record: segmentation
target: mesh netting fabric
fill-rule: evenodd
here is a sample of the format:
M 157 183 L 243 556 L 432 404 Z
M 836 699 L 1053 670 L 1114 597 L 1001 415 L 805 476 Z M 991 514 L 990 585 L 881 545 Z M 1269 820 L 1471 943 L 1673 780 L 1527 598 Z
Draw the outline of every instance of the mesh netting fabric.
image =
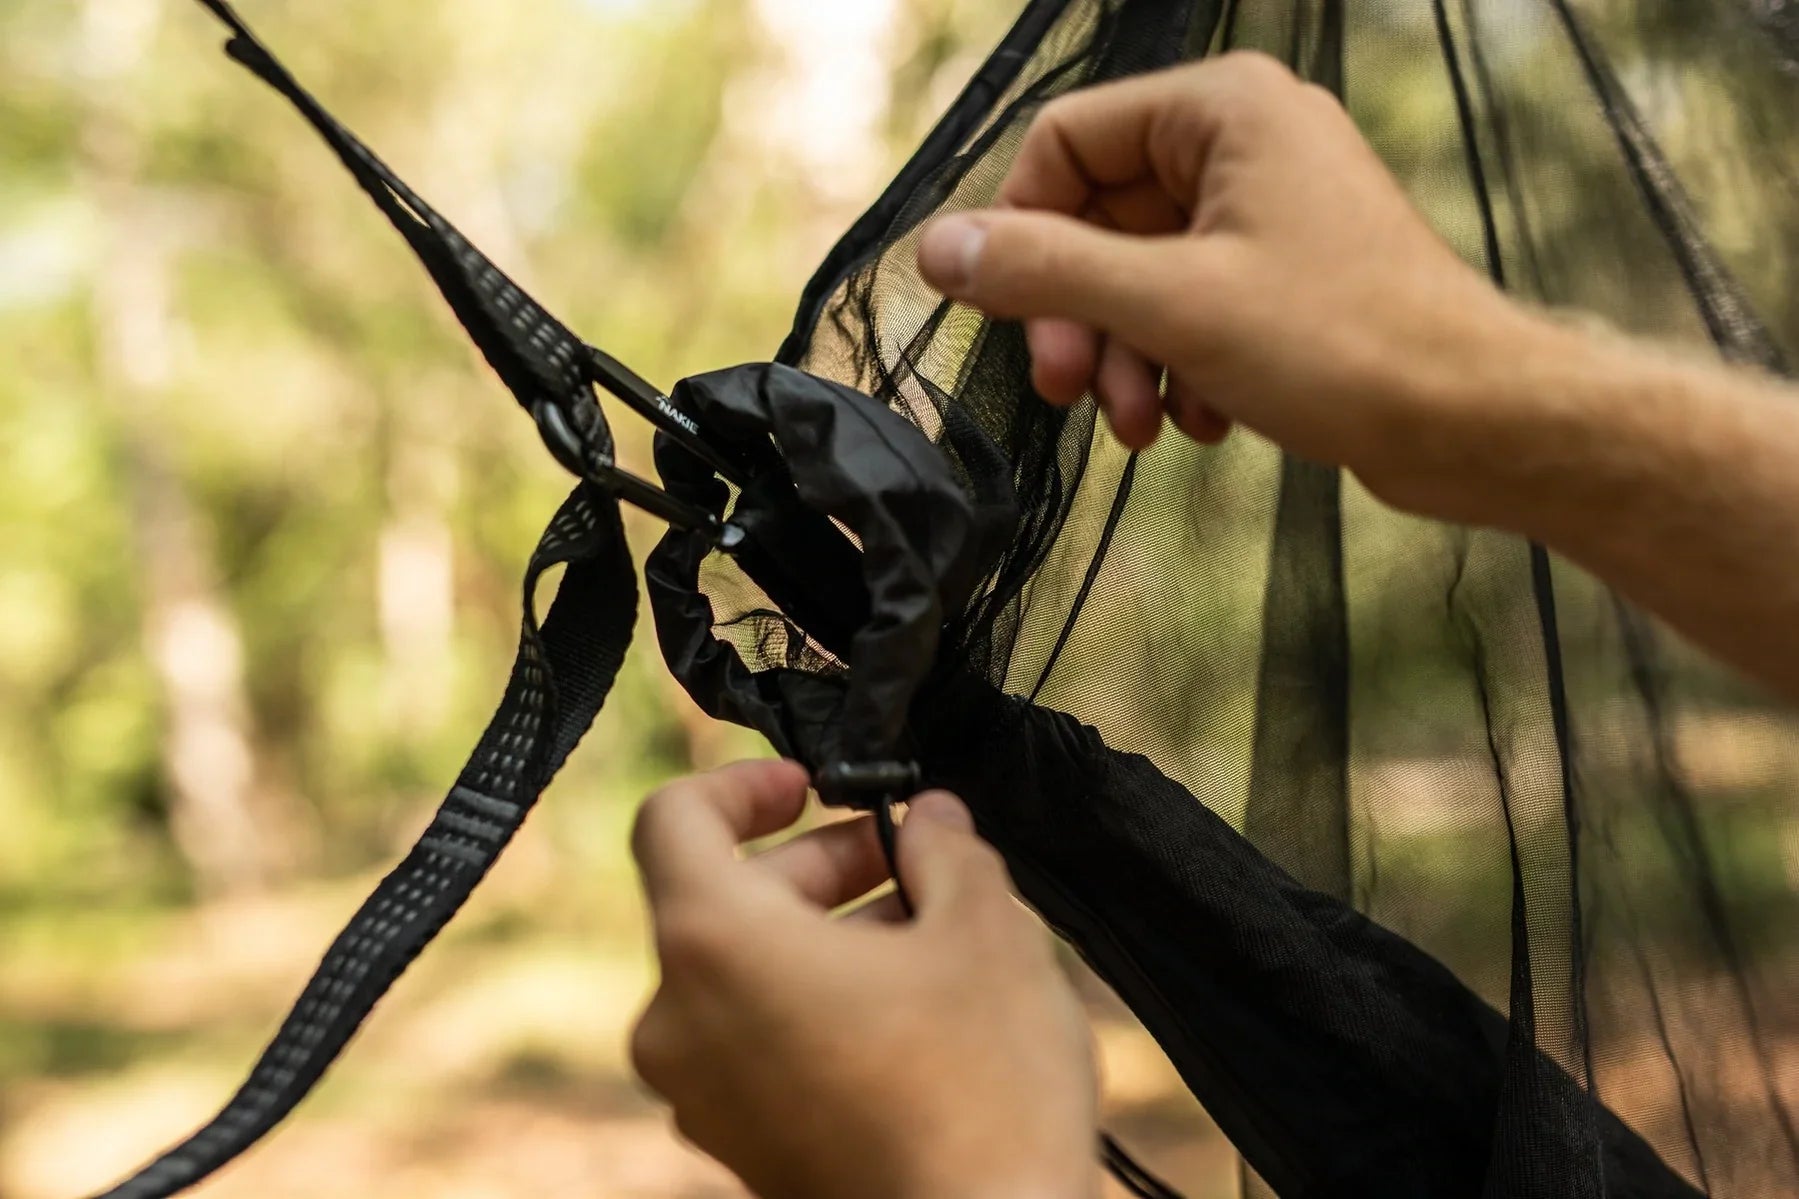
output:
M 1542 548 L 1503 533 L 1418 520 L 1381 505 L 1347 475 L 1290 457 L 1243 431 L 1214 448 L 1171 436 L 1129 455 L 1097 427 L 1092 403 L 1057 411 L 1032 395 L 1022 330 L 938 298 L 913 265 L 923 220 L 990 201 L 1035 110 L 1072 88 L 1238 48 L 1260 48 L 1334 90 L 1433 225 L 1465 256 L 1518 296 L 1779 370 L 1799 353 L 1799 7 L 1776 0 L 1385 0 L 1038 0 L 808 289 L 780 360 L 867 392 L 926 431 L 977 491 L 1007 470 L 1022 509 L 1013 543 L 959 614 L 911 729 L 929 778 L 959 786 L 1037 904 L 1133 1006 L 1258 1175 L 1279 1194 L 1791 1195 L 1799 1192 L 1799 1149 L 1790 1112 L 1799 1096 L 1799 745 L 1792 715 Z M 840 673 L 842 660 L 783 616 L 732 562 L 719 556 L 699 573 L 723 639 L 753 672 Z

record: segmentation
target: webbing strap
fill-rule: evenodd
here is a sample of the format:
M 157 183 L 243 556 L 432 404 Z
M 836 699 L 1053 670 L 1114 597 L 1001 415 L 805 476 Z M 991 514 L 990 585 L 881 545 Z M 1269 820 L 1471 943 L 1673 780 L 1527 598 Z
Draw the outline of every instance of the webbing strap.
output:
M 208 1124 L 104 1195 L 106 1199 L 161 1199 L 194 1184 L 238 1155 L 280 1122 L 313 1087 L 383 994 L 460 907 L 490 868 L 586 729 L 609 692 L 633 632 L 638 592 L 615 496 L 584 482 L 573 492 L 543 533 L 524 577 L 522 628 L 518 652 L 503 699 L 455 784 L 408 855 L 376 888 L 337 938 L 240 1090 Z M 590 387 L 591 350 L 515 284 L 302 89 L 223 0 L 200 0 L 233 30 L 227 52 L 295 105 L 409 244 L 491 366 L 528 412 L 554 406 L 568 419 L 583 462 L 610 464 L 613 444 Z M 539 627 L 532 598 L 542 573 L 560 563 L 568 567 L 548 616 Z
M 527 294 L 306 91 L 223 0 L 199 0 L 232 30 L 226 53 L 291 102 L 316 131 L 413 250 L 480 351 L 521 405 L 534 413 L 542 402 L 557 406 L 570 416 L 587 451 L 610 461 L 614 446 L 590 385 L 591 351 L 577 336 Z
M 524 614 L 518 652 L 505 693 L 488 727 L 432 821 L 397 868 L 383 879 L 336 939 L 241 1088 L 206 1126 L 106 1193 L 103 1199 L 161 1199 L 194 1184 L 239 1155 L 274 1127 L 306 1096 L 388 988 L 458 909 L 490 868 L 603 704 L 630 641 L 637 602 L 634 570 L 626 548 L 616 501 L 584 484 L 572 494 L 542 535 L 524 578 Z M 531 599 L 541 574 L 560 562 L 568 565 L 559 591 L 540 629 Z
M 210 1122 L 98 1199 L 162 1199 L 195 1184 L 236 1157 L 276 1126 L 307 1095 L 393 982 L 451 918 L 483 878 L 589 725 L 608 694 L 631 637 L 637 600 L 635 572 L 625 546 L 616 495 L 585 482 L 574 491 L 541 537 L 524 578 L 522 635 L 507 690 L 486 731 L 432 821 L 400 865 L 382 880 L 337 938 L 241 1088 Z M 292 103 L 411 247 L 491 367 L 542 429 L 547 415 L 560 417 L 568 435 L 546 440 L 568 468 L 586 477 L 606 476 L 618 493 L 673 520 L 686 514 L 613 464 L 613 440 L 591 389 L 596 376 L 641 411 L 659 400 L 641 380 L 583 341 L 530 297 L 302 88 L 224 0 L 199 0 L 232 30 L 228 54 Z M 1133 1194 L 1150 1199 L 1179 1199 L 1106 1136 L 1101 1143 L 1102 1162 Z M 543 572 L 565 562 L 569 570 L 540 629 L 532 598 Z M 676 436 L 681 445 L 729 478 L 733 471 L 700 438 Z M 883 806 L 884 845 L 892 861 L 891 813 Z

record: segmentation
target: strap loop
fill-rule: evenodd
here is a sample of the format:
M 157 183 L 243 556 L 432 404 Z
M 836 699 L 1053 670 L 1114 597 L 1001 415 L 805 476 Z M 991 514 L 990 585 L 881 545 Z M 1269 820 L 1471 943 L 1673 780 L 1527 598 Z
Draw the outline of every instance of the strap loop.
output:
M 241 1088 L 205 1127 L 105 1193 L 102 1199 L 164 1199 L 210 1175 L 262 1138 L 305 1097 L 399 975 L 457 911 L 503 850 L 603 704 L 630 641 L 636 614 L 636 582 L 616 502 L 584 485 L 571 495 L 541 538 L 524 578 L 520 645 L 504 697 L 472 755 L 431 822 L 402 862 L 384 878 L 338 936 Z M 545 570 L 565 562 L 568 570 L 541 628 L 532 610 L 532 595 Z

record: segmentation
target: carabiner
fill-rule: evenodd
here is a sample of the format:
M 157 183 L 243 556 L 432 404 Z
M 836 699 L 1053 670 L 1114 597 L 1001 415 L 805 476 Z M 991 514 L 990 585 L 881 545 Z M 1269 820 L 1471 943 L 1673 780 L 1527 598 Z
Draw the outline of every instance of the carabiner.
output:
M 530 412 L 543 442 L 558 463 L 575 475 L 683 530 L 706 532 L 716 547 L 729 553 L 743 542 L 743 529 L 696 505 L 673 496 L 659 486 L 616 465 L 613 457 L 590 446 L 577 432 L 563 406 L 548 399 L 539 399 Z

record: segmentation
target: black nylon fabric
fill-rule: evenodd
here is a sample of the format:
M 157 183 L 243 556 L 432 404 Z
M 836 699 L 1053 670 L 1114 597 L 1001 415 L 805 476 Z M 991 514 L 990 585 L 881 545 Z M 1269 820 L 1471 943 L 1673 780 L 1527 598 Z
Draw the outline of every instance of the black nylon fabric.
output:
M 1092 402 L 1054 411 L 1033 395 L 1021 329 L 942 301 L 915 274 L 916 234 L 929 215 L 990 200 L 1033 113 L 1068 90 L 1243 46 L 1271 52 L 1337 94 L 1449 243 L 1525 298 L 1592 312 L 1628 330 L 1782 370 L 1799 348 L 1798 88 L 1782 6 L 1734 0 L 1665 7 L 1625 0 L 1386 0 L 1035 0 L 898 178 L 833 251 L 806 291 L 779 361 L 698 377 L 674 393 L 748 481 L 732 489 L 665 438 L 657 459 L 673 493 L 730 516 L 743 539 L 727 558 L 707 533 L 672 533 L 653 554 L 648 579 L 664 654 L 706 711 L 754 726 L 808 765 L 915 754 L 929 780 L 961 789 L 1031 900 L 1129 1001 L 1243 1155 L 1246 1195 L 1767 1196 L 1799 1194 L 1799 851 L 1799 721 L 1538 545 L 1394 514 L 1338 472 L 1294 459 L 1241 432 L 1216 449 L 1165 437 L 1149 452 L 1125 455 L 1097 428 Z M 301 107 L 426 262 L 495 368 L 527 408 L 567 407 L 596 460 L 611 453 L 575 339 L 458 238 L 288 79 L 218 0 L 204 0 L 237 30 L 233 52 Z M 303 1091 L 412 949 L 321 985 L 355 1002 L 297 1014 L 299 1059 L 280 1040 L 221 1123 L 120 1194 L 166 1195 L 256 1137 Z M 500 844 L 478 783 L 455 792 L 418 853 L 479 869 L 480 844 Z M 596 706 L 616 666 L 606 623 L 595 622 L 566 665 Z M 595 551 L 615 565 L 604 606 L 632 591 L 610 500 L 587 495 Z M 519 769 L 520 731 L 496 720 L 500 764 Z M 547 737 L 553 764 L 580 733 L 566 721 Z M 442 918 L 406 917 L 413 948 Z M 536 680 L 528 620 L 522 677 Z
M 777 458 L 757 471 L 765 486 L 742 496 L 729 513 L 751 544 L 778 545 L 803 574 L 803 602 L 866 612 L 849 635 L 819 641 L 800 634 L 774 602 L 733 616 L 729 636 L 753 642 L 763 658 L 779 658 L 784 669 L 757 679 L 713 632 L 720 620 L 697 585 L 700 566 L 710 548 L 703 537 L 673 529 L 653 553 L 645 570 L 666 660 L 710 714 L 754 726 L 783 751 L 816 766 L 909 757 L 904 726 L 914 693 L 937 657 L 939 630 L 964 605 L 1011 537 L 1017 513 L 1005 474 L 990 473 L 987 495 L 970 495 L 938 448 L 912 424 L 855 390 L 776 364 L 753 364 L 691 378 L 678 385 L 672 397 L 717 439 L 745 456 L 770 446 Z M 665 438 L 658 448 L 658 466 L 674 493 L 710 508 L 724 505 L 725 485 Z M 823 517 L 836 518 L 854 535 L 860 552 L 832 562 L 793 543 L 795 535 Z M 740 553 L 736 560 L 767 590 L 789 576 L 772 576 Z M 842 656 L 842 670 L 825 665 L 832 653 Z
M 1521 298 L 1597 316 L 1623 330 L 1785 372 L 1799 346 L 1799 84 L 1781 4 L 1717 0 L 1670 6 L 1621 0 L 1035 0 L 890 187 L 832 251 L 807 287 L 779 360 L 866 392 L 934 437 L 958 477 L 978 485 L 997 450 L 1020 504 L 1013 539 L 946 633 L 910 725 L 927 779 L 959 787 L 1037 905 L 1133 1007 L 1243 1155 L 1243 1194 L 1799 1195 L 1799 853 L 1799 719 L 1566 563 L 1520 538 L 1420 521 L 1386 509 L 1342 473 L 1291 458 L 1242 431 L 1214 449 L 1166 436 L 1145 454 L 1124 454 L 1096 426 L 1092 404 L 1051 411 L 1032 392 L 1022 331 L 937 297 L 915 271 L 918 230 L 929 216 L 990 202 L 1030 119 L 1047 100 L 1084 86 L 1240 48 L 1265 51 L 1334 92 L 1445 240 Z M 817 642 L 799 659 L 762 649 L 805 641 L 805 628 L 733 565 L 712 556 L 686 567 L 685 620 L 710 613 L 738 693 L 787 714 L 847 664 Z M 807 758 L 824 729 L 798 722 L 782 746 Z M 703 705 L 722 693 L 717 671 L 685 676 Z
M 523 634 L 506 695 L 460 778 L 410 854 L 376 889 L 333 945 L 242 1087 L 211 1122 L 106 1193 L 104 1199 L 162 1199 L 208 1176 L 266 1134 L 307 1094 L 400 973 L 458 909 L 497 858 L 604 702 L 630 640 L 638 593 L 615 496 L 598 484 L 614 481 L 611 437 L 593 396 L 596 358 L 619 371 L 525 294 L 314 100 L 222 0 L 201 0 L 234 31 L 227 51 L 296 106 L 412 247 L 502 382 L 543 428 L 546 411 L 561 416 L 579 441 L 563 464 L 598 477 L 580 485 L 545 531 L 525 577 Z M 673 530 L 651 581 L 661 597 L 659 628 L 687 605 L 694 684 L 704 678 L 722 693 L 717 709 L 760 726 L 780 743 L 806 747 L 808 761 L 860 764 L 890 761 L 902 754 L 907 709 L 918 684 L 932 667 L 946 614 L 960 610 L 1009 538 L 1014 512 L 1009 487 L 997 469 L 979 495 L 970 495 L 931 440 L 906 421 L 851 389 L 779 365 L 755 364 L 686 380 L 668 402 L 707 429 L 702 452 L 750 481 L 736 504 L 729 539 L 740 565 L 849 659 L 855 670 L 825 683 L 796 672 L 794 693 L 763 701 L 759 687 L 712 652 L 711 620 L 694 582 L 677 578 L 685 562 L 694 566 L 725 537 L 714 524 Z M 724 508 L 726 487 L 694 453 L 664 435 L 658 448 L 665 470 L 711 514 Z M 545 569 L 569 565 L 541 632 L 531 599 Z M 858 538 L 853 545 L 831 520 L 839 518 Z M 1108 1161 L 1129 1162 L 1108 1143 Z
M 1385 1195 L 1418 1197 L 1479 1193 L 1505 1080 L 1506 1021 L 1432 957 L 1336 899 L 1298 883 L 1141 755 L 1111 751 L 1093 728 L 965 677 L 942 680 L 922 696 L 920 739 L 932 748 L 929 781 L 973 797 L 980 831 L 1003 850 L 1027 898 L 1127 999 L 1258 1174 L 1283 1196 Z M 1599 1156 L 1616 1195 L 1686 1199 L 1699 1193 L 1665 1165 L 1655 1151 L 1539 1053 L 1532 1069 L 1546 1100 L 1582 1117 L 1535 1122 L 1535 1153 L 1548 1162 Z M 1596 1144 L 1581 1144 L 1589 1118 Z

